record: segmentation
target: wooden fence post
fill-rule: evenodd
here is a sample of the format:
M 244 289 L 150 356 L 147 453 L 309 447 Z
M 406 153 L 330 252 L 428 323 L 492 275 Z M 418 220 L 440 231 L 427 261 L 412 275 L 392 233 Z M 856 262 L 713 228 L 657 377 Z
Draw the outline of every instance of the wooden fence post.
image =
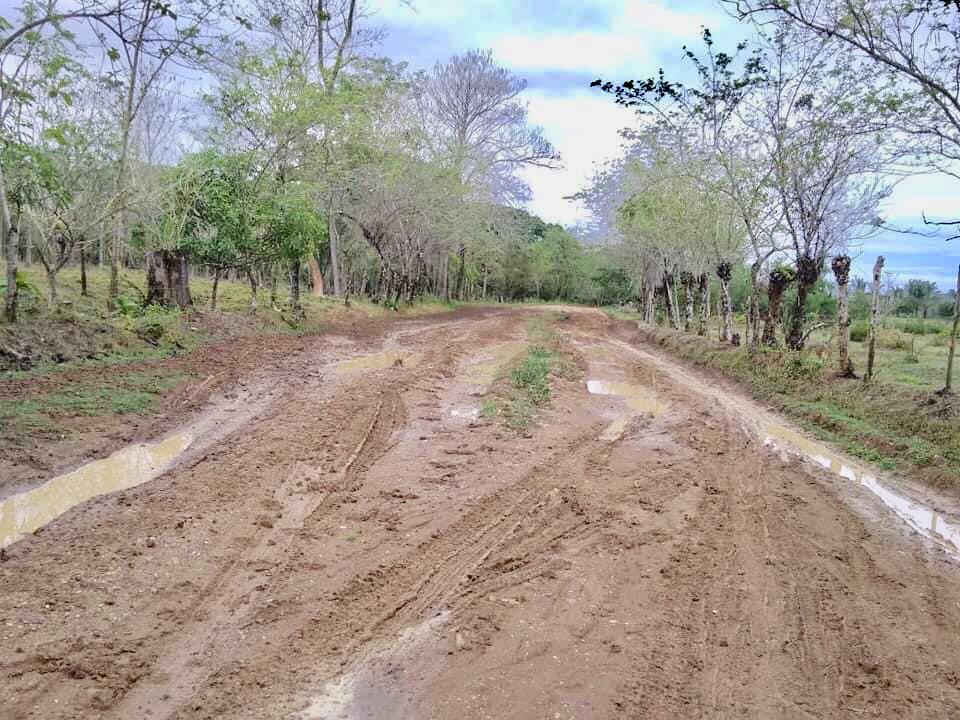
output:
M 876 338 L 879 319 L 880 286 L 882 270 L 884 263 L 884 256 L 879 256 L 876 261 L 873 271 L 873 290 L 868 354 L 867 361 L 867 368 L 864 380 L 868 382 L 872 379 L 874 368 Z
M 952 384 L 953 364 L 956 346 L 957 335 L 960 330 L 960 266 L 958 266 L 958 272 L 954 310 L 952 329 L 950 340 L 947 366 L 945 386 L 943 390 L 943 394 L 949 394 L 952 390 Z

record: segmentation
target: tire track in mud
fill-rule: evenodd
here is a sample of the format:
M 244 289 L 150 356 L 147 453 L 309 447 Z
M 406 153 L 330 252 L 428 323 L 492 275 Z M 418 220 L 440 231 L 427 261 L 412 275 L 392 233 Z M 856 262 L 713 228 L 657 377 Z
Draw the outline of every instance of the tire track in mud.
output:
M 702 378 L 690 387 L 665 359 L 628 351 L 614 325 L 594 312 L 571 313 L 566 328 L 577 342 L 609 346 L 609 372 L 653 391 L 669 408 L 663 416 L 633 418 L 616 437 L 602 432 L 619 405 L 587 394 L 582 383 L 561 384 L 544 424 L 529 441 L 504 435 L 493 425 L 450 420 L 445 411 L 460 400 L 458 360 L 520 326 L 522 314 L 408 330 L 386 341 L 423 352 L 422 364 L 305 386 L 293 375 L 280 412 L 252 423 L 246 436 L 232 437 L 155 489 L 137 491 L 151 525 L 132 524 L 131 513 L 111 506 L 98 517 L 119 522 L 57 554 L 71 574 L 81 554 L 116 551 L 117 558 L 94 565 L 135 586 L 114 590 L 128 612 L 91 637 L 75 623 L 59 625 L 31 647 L 21 661 L 3 661 L 1 677 L 21 694 L 0 715 L 58 717 L 175 717 L 286 718 L 330 689 L 368 694 L 338 707 L 377 718 L 581 717 L 908 718 L 960 717 L 960 652 L 954 631 L 960 621 L 959 577 L 912 540 L 852 513 L 837 485 L 796 462 L 785 462 L 744 435 L 742 419 Z M 92 582 L 86 578 L 62 591 L 48 561 L 39 580 L 68 613 L 100 621 L 101 611 L 80 605 Z M 113 536 L 120 532 L 157 533 L 155 555 L 130 551 Z M 54 553 L 43 537 L 29 541 L 33 559 Z M 171 529 L 188 512 L 186 529 Z
M 308 518 L 330 510 L 357 488 L 362 469 L 383 453 L 393 431 L 404 415 L 402 400 L 395 390 L 386 390 L 377 403 L 368 426 L 337 478 L 312 497 L 291 490 L 296 483 L 310 476 L 314 469 L 296 464 L 273 494 L 281 509 L 283 522 L 258 534 L 256 543 L 222 571 L 213 584 L 205 589 L 200 605 L 194 609 L 191 629 L 180 628 L 177 641 L 153 663 L 160 668 L 177 668 L 196 664 L 194 660 L 214 645 L 217 637 L 232 628 L 249 628 L 249 616 L 256 610 L 242 601 L 254 591 L 259 581 L 245 582 L 237 578 L 243 569 L 279 565 L 285 553 Z M 147 678 L 130 690 L 111 711 L 121 718 L 133 717 L 149 708 L 153 717 L 168 717 L 181 704 L 189 700 L 210 675 L 197 666 L 190 674 L 167 675 L 166 681 Z
M 139 709 L 150 708 L 154 717 L 205 715 L 205 703 L 193 702 L 203 685 L 220 686 L 220 676 L 230 676 L 237 670 L 229 655 L 229 644 L 217 653 L 206 652 L 229 630 L 255 630 L 257 625 L 268 624 L 280 647 L 303 635 L 302 626 L 309 623 L 317 608 L 306 604 L 284 608 L 278 620 L 275 606 L 249 603 L 249 598 L 259 592 L 264 594 L 281 579 L 296 576 L 303 553 L 293 546 L 315 532 L 304 535 L 307 522 L 315 529 L 329 526 L 337 510 L 354 502 L 350 497 L 363 486 L 365 473 L 393 445 L 393 436 L 408 420 L 402 393 L 411 387 L 451 376 L 450 366 L 464 351 L 461 346 L 447 342 L 431 349 L 420 365 L 410 370 L 388 371 L 384 379 L 367 386 L 351 400 L 355 408 L 373 410 L 356 446 L 345 460 L 337 478 L 316 482 L 317 468 L 299 464 L 275 492 L 283 522 L 258 536 L 256 544 L 221 574 L 220 586 L 210 589 L 194 620 L 200 631 L 178 629 L 174 647 L 153 664 L 160 673 L 142 680 L 111 709 L 115 717 L 127 717 Z M 260 576 L 246 581 L 239 575 L 249 567 L 258 572 L 270 567 L 271 580 L 266 586 Z M 166 675 L 162 669 L 179 667 L 192 664 L 191 672 Z M 292 487 L 306 485 L 306 492 L 293 492 Z M 440 330 L 427 330 L 427 337 L 435 336 Z M 427 341 L 422 330 L 418 334 L 421 342 Z
M 125 641 L 117 647 L 97 634 L 64 648 L 62 641 L 52 641 L 41 657 L 28 655 L 20 664 L 19 676 L 29 680 L 30 692 L 16 698 L 23 709 L 43 707 L 60 710 L 91 705 L 96 712 L 115 711 L 120 718 L 140 715 L 126 712 L 139 697 L 162 698 L 154 712 L 168 712 L 178 701 L 178 694 L 160 688 L 181 685 L 180 695 L 190 696 L 192 687 L 210 677 L 209 666 L 216 656 L 207 649 L 221 645 L 228 654 L 238 632 L 243 633 L 247 607 L 258 606 L 257 595 L 268 589 L 262 579 L 284 571 L 287 550 L 297 555 L 297 524 L 336 509 L 344 500 L 344 487 L 355 488 L 364 471 L 386 448 L 391 434 L 406 418 L 400 392 L 428 377 L 442 377 L 463 349 L 442 340 L 429 344 L 436 336 L 428 330 L 419 332 L 419 339 L 427 344 L 426 362 L 418 369 L 391 370 L 375 375 L 345 394 L 343 381 L 332 385 L 301 381 L 284 387 L 284 397 L 269 415 L 263 416 L 186 466 L 172 471 L 173 480 L 161 479 L 128 494 L 146 496 L 176 492 L 176 485 L 192 489 L 179 493 L 178 502 L 162 513 L 169 516 L 186 502 L 210 509 L 204 495 L 221 498 L 231 520 L 222 526 L 212 558 L 218 560 L 202 584 L 186 582 L 166 590 L 177 610 L 160 612 L 153 623 L 145 617 L 133 632 L 151 641 Z M 323 474 L 336 454 L 346 455 L 345 443 L 328 441 L 339 436 L 343 440 L 360 437 L 350 456 L 343 458 L 343 483 L 331 482 Z M 193 515 L 181 516 L 175 527 L 194 526 Z M 91 679 L 103 689 L 89 695 L 83 694 Z M 124 662 L 111 667 L 98 661 L 112 656 Z M 216 484 L 219 472 L 237 483 Z M 88 678 L 73 690 L 68 678 Z M 161 520 L 162 527 L 173 529 L 175 520 Z M 271 479 L 255 482 L 266 469 Z M 131 654 L 135 669 L 129 672 L 120 669 L 130 664 Z M 261 504 L 267 512 L 252 518 Z M 151 513 L 149 504 L 140 510 L 146 517 Z M 287 446 L 284 454 L 275 453 L 280 444 Z
M 269 566 L 277 577 L 292 573 L 296 559 L 287 557 L 287 552 L 301 535 L 306 523 L 316 523 L 343 506 L 362 485 L 365 471 L 389 450 L 394 434 L 408 419 L 401 392 L 429 376 L 444 376 L 460 351 L 455 346 L 443 345 L 429 353 L 423 367 L 397 376 L 391 370 L 384 380 L 369 385 L 352 402 L 358 410 L 368 410 L 370 418 L 353 450 L 346 458 L 338 475 L 321 483 L 311 480 L 320 469 L 297 462 L 273 494 L 283 521 L 259 533 L 254 545 L 218 574 L 216 581 L 203 592 L 201 604 L 192 612 L 194 629 L 178 628 L 175 643 L 152 664 L 161 669 L 158 675 L 142 679 L 110 709 L 117 718 L 131 717 L 149 707 L 153 718 L 169 717 L 198 709 L 190 703 L 200 687 L 218 673 L 217 657 L 205 658 L 207 667 L 198 667 L 197 658 L 215 646 L 217 638 L 232 628 L 242 631 L 258 623 L 263 609 L 247 602 L 250 595 L 265 590 L 260 578 L 245 581 L 238 576 L 247 568 L 259 570 Z M 162 669 L 189 666 L 195 668 L 189 673 L 166 674 Z M 435 335 L 437 327 L 427 331 Z M 287 624 L 297 627 L 296 620 Z
M 760 446 L 745 432 L 741 418 L 726 409 L 711 410 L 715 422 L 700 428 L 695 445 L 701 455 L 719 453 L 723 463 L 702 462 L 699 467 L 706 492 L 679 542 L 671 552 L 644 635 L 657 639 L 655 647 L 634 654 L 635 679 L 625 682 L 615 705 L 625 716 L 638 718 L 721 717 L 844 718 L 865 713 L 882 717 L 947 717 L 960 713 L 957 679 L 937 658 L 951 655 L 949 636 L 942 633 L 943 612 L 929 613 L 920 609 L 932 596 L 959 598 L 957 577 L 936 573 L 920 547 L 913 547 L 906 562 L 881 541 L 879 547 L 862 520 L 848 510 L 832 483 L 818 481 L 816 471 L 795 461 L 784 462 Z M 938 646 L 925 673 L 901 671 L 899 659 L 912 656 L 917 635 Z M 704 406 L 704 399 L 669 379 L 663 389 L 688 407 Z M 922 577 L 923 592 L 913 593 L 901 577 Z M 925 709 L 918 713 L 917 698 L 925 697 Z M 670 362 L 659 359 L 656 368 L 663 370 Z
M 575 504 L 551 501 L 551 492 L 561 485 L 559 468 L 595 443 L 601 427 L 596 426 L 584 433 L 574 445 L 556 453 L 506 487 L 486 496 L 450 527 L 411 550 L 396 562 L 355 578 L 348 586 L 312 605 L 313 622 L 305 625 L 303 634 L 290 639 L 297 647 L 288 653 L 299 660 L 296 666 L 287 665 L 287 692 L 280 697 L 250 698 L 240 716 L 279 716 L 296 710 L 311 693 L 315 693 L 336 676 L 362 666 L 370 657 L 387 648 L 403 629 L 413 627 L 441 612 L 455 612 L 492 587 L 504 587 L 555 571 L 555 563 L 534 563 L 530 560 L 555 541 L 590 525 L 590 517 L 568 518 L 559 530 L 554 525 L 568 513 L 575 514 Z M 487 569 L 478 573 L 492 554 L 517 535 L 523 523 L 534 518 L 544 520 L 533 533 L 543 536 L 513 567 Z M 245 684 L 242 680 L 237 687 L 204 698 L 203 706 L 206 712 L 238 712 L 234 699 Z M 539 518 L 539 514 L 548 509 L 556 514 L 558 505 L 565 509 L 552 518 Z M 350 658 L 332 666 L 330 659 Z

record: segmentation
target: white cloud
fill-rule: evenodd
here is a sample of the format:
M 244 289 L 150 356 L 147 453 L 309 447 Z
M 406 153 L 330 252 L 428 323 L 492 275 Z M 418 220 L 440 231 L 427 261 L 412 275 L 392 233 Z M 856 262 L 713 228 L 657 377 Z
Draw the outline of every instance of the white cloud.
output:
M 616 72 L 627 66 L 644 67 L 653 62 L 649 51 L 634 38 L 598 32 L 557 32 L 543 35 L 532 35 L 521 34 L 501 36 L 492 41 L 492 47 L 495 57 L 506 65 L 519 70 L 536 71 L 586 72 L 596 74 Z
M 634 117 L 632 111 L 616 105 L 609 98 L 583 90 L 561 96 L 529 91 L 523 95 L 529 104 L 529 116 L 532 123 L 543 126 L 545 135 L 561 152 L 564 168 L 557 170 L 533 168 L 524 170 L 523 177 L 533 188 L 533 199 L 529 206 L 531 211 L 549 221 L 571 224 L 586 219 L 588 214 L 584 208 L 563 198 L 584 188 L 596 164 L 606 161 L 620 154 L 621 140 L 617 131 L 632 124 Z
M 885 204 L 884 211 L 887 217 L 895 223 L 898 218 L 909 219 L 920 218 L 924 212 L 929 219 L 953 219 L 960 214 L 956 198 L 960 186 L 960 182 L 945 175 L 920 175 L 905 178 L 897 185 Z
M 592 29 L 557 30 L 540 33 L 518 32 L 499 35 L 490 42 L 494 54 L 507 65 L 519 70 L 542 71 L 576 71 L 597 74 L 624 72 L 629 73 L 652 72 L 658 51 L 667 48 L 678 50 L 683 41 L 698 36 L 702 25 L 709 24 L 710 18 L 697 12 L 679 11 L 657 2 L 608 3 L 606 22 Z

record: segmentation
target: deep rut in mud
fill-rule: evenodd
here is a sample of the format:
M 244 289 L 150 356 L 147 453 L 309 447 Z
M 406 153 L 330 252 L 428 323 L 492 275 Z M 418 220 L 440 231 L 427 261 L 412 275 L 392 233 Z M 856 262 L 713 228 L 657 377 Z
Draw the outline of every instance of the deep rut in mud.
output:
M 565 350 L 577 356 L 581 372 L 554 379 L 551 403 L 525 435 L 479 415 L 480 403 L 500 368 L 524 350 L 528 311 L 494 311 L 402 328 L 375 345 L 316 338 L 315 347 L 272 370 L 270 399 L 228 434 L 144 486 L 88 501 L 10 548 L 0 568 L 0 614 L 5 652 L 0 661 L 0 716 L 14 718 L 611 718 L 746 717 L 751 718 L 960 717 L 960 569 L 941 547 L 914 536 L 868 492 L 765 446 L 744 420 L 750 404 L 638 346 L 630 328 L 590 311 L 573 311 L 555 323 Z

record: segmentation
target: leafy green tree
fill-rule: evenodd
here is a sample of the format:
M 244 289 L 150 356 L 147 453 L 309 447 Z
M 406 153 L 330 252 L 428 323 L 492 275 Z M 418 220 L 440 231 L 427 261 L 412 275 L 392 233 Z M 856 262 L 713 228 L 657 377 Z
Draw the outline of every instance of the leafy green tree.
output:
M 263 237 L 266 247 L 288 265 L 289 271 L 291 306 L 296 320 L 303 316 L 300 287 L 302 263 L 327 237 L 327 219 L 317 211 L 311 198 L 294 185 L 287 185 L 281 194 L 274 196 L 263 212 Z
M 251 157 L 245 154 L 221 155 L 210 149 L 184 159 L 178 169 L 177 200 L 190 215 L 190 221 L 184 226 L 183 251 L 196 263 L 212 268 L 214 272 L 214 282 L 210 307 L 215 310 L 220 275 L 224 270 L 235 269 L 250 273 L 254 266 L 271 258 L 269 251 L 260 241 L 262 233 L 258 227 L 262 205 L 251 167 Z

